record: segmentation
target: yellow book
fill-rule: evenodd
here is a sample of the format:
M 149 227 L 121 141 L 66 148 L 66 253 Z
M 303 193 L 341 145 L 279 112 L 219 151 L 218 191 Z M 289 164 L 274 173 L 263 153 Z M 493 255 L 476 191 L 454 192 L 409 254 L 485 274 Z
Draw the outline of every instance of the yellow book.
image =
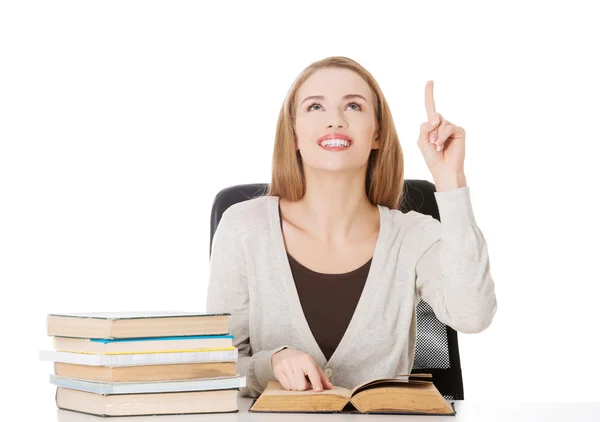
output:
M 213 378 L 232 377 L 237 374 L 236 362 L 208 362 L 173 364 L 144 365 L 116 367 L 104 366 L 96 366 L 54 362 L 54 373 L 59 376 L 70 378 L 74 378 L 91 381 L 110 382 L 132 382 L 155 381 L 168 381 L 205 378 Z

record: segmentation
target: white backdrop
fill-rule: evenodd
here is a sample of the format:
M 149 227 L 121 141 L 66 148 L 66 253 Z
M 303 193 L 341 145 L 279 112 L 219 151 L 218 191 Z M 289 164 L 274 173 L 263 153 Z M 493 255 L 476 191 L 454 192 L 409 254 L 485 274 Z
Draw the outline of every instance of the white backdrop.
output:
M 288 88 L 299 72 L 311 62 L 332 55 L 347 55 L 364 65 L 378 80 L 391 107 L 404 152 L 406 178 L 432 180 L 416 143 L 420 123 L 426 120 L 423 95 L 426 80 L 433 79 L 437 111 L 467 131 L 466 173 L 477 221 L 488 243 L 499 308 L 492 326 L 479 335 L 458 334 L 467 400 L 598 401 L 600 373 L 597 350 L 599 277 L 597 270 L 599 225 L 595 207 L 597 192 L 599 70 L 596 41 L 600 34 L 595 16 L 585 2 L 539 3 L 392 2 L 304 1 L 300 3 L 107 1 L 4 2 L 0 8 L 0 256 L 3 389 L 8 388 L 12 402 L 31 408 L 31 394 L 41 421 L 54 417 L 54 388 L 47 382 L 52 364 L 38 361 L 38 349 L 52 347 L 44 326 L 47 313 L 134 310 L 204 310 L 208 271 L 209 217 L 214 194 L 232 184 L 269 181 L 276 118 Z

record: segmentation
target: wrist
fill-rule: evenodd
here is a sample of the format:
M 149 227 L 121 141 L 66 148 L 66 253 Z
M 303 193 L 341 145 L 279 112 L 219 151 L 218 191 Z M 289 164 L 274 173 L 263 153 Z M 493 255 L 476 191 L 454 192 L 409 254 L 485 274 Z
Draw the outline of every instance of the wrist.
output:
M 436 192 L 441 192 L 453 190 L 467 186 L 466 176 L 464 172 L 453 172 L 451 173 L 439 174 L 434 176 L 434 183 L 436 187 Z

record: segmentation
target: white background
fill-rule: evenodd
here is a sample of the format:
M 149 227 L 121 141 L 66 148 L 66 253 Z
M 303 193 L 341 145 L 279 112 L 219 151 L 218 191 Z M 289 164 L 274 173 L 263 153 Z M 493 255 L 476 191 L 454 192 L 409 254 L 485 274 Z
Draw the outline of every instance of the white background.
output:
M 287 90 L 298 73 L 311 62 L 332 55 L 346 55 L 364 65 L 377 78 L 390 105 L 405 157 L 405 178 L 432 180 L 416 143 L 420 123 L 426 120 L 423 96 L 426 80 L 433 79 L 436 108 L 448 120 L 465 128 L 467 136 L 466 171 L 476 218 L 488 243 L 499 308 L 492 326 L 479 335 L 458 334 L 467 400 L 566 401 L 598 401 L 600 370 L 597 348 L 599 281 L 597 195 L 599 65 L 597 16 L 585 2 L 540 3 L 391 2 L 305 1 L 293 3 L 230 2 L 80 1 L 4 2 L 0 8 L 0 245 L 2 389 L 10 387 L 10 414 L 17 404 L 38 410 L 37 421 L 54 418 L 54 388 L 47 382 L 52 364 L 38 361 L 38 349 L 52 347 L 44 325 L 47 313 L 134 310 L 204 310 L 208 271 L 209 219 L 213 197 L 221 189 L 237 183 L 269 182 L 276 119 Z

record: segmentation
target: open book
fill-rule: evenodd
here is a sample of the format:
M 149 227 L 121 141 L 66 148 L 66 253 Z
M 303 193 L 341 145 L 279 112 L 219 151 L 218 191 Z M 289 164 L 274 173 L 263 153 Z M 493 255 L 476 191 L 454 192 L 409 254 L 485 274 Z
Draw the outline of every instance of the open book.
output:
M 357 411 L 361 413 L 448 415 L 456 415 L 453 405 L 440 394 L 433 382 L 421 379 L 415 380 L 410 378 L 431 378 L 432 374 L 409 374 L 407 375 L 398 375 L 392 378 L 380 378 L 362 383 L 351 390 L 336 386 L 331 389 L 317 392 L 311 389 L 303 391 L 289 391 L 284 389 L 279 382 L 270 381 L 263 392 L 250 408 L 248 412 L 301 413 L 335 413 L 345 411 Z

